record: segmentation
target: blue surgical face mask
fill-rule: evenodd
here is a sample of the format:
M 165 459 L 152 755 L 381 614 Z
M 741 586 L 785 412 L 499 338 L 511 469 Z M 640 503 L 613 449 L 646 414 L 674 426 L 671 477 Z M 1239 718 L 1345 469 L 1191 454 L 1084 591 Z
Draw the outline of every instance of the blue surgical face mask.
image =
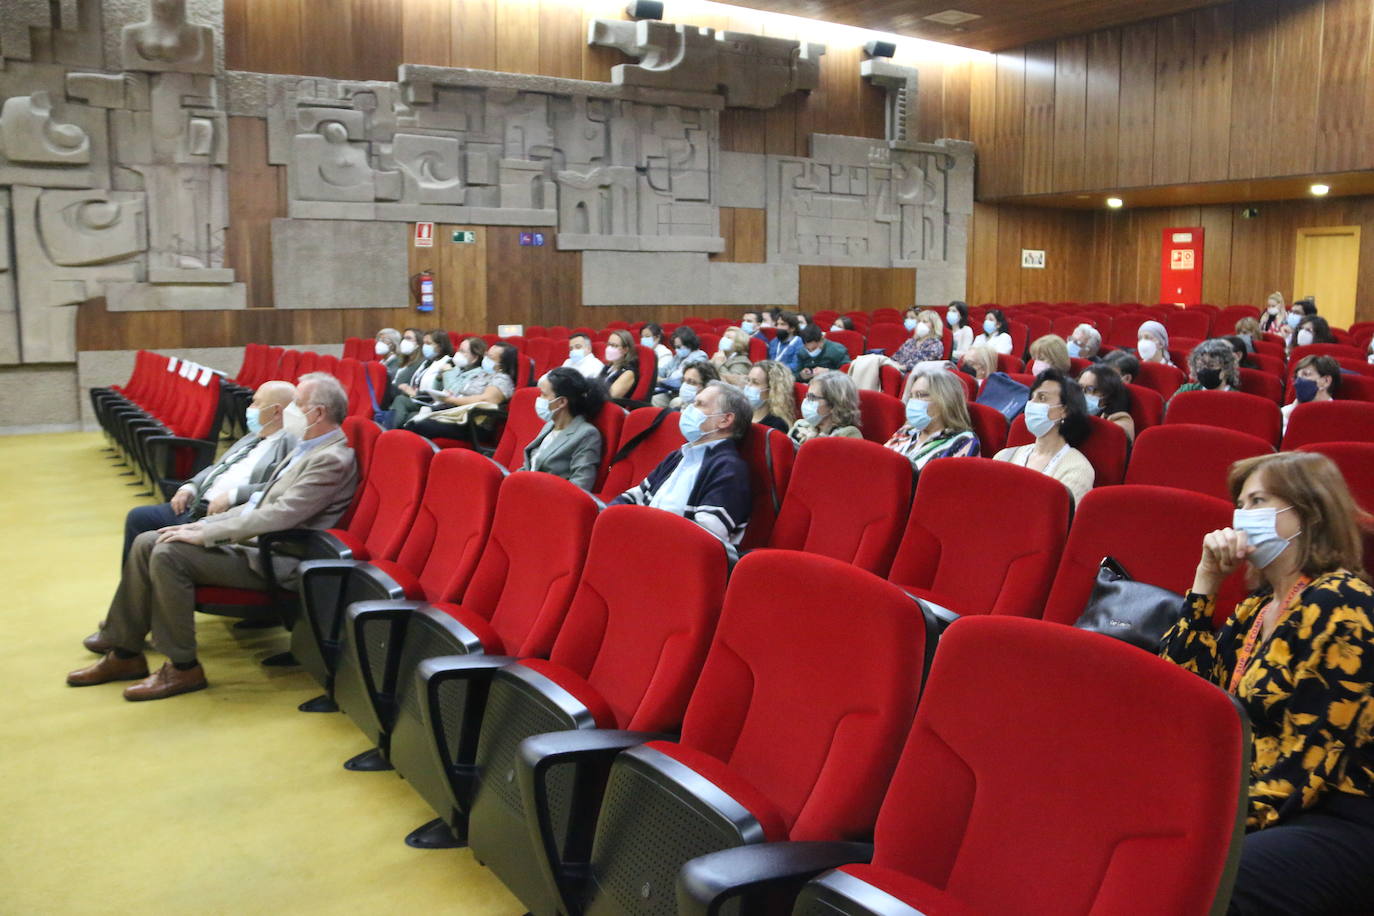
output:
M 762 403 L 763 399 L 763 390 L 759 387 L 755 385 L 746 385 L 743 390 L 751 405 L 756 407 Z
M 907 331 L 914 331 L 917 321 L 914 317 L 908 317 L 904 319 L 904 326 Z
M 541 396 L 536 398 L 534 403 L 536 413 L 540 420 L 547 422 L 551 420 L 554 412 L 549 400 Z
M 679 393 L 681 403 L 685 405 L 692 404 L 700 390 L 698 386 L 684 383 L 680 388 Z
M 491 372 L 496 371 L 497 367 L 495 361 L 490 357 L 483 357 L 481 365 L 484 371 Z
M 679 417 L 679 429 L 684 438 L 689 444 L 697 442 L 704 434 L 702 426 L 707 416 L 717 416 L 706 414 L 693 404 L 684 408 Z
M 1286 321 L 1289 327 L 1295 329 L 1298 327 L 1302 320 L 1302 316 L 1295 313 L 1289 313 L 1287 316 Z
M 809 399 L 804 399 L 802 403 L 802 410 L 803 418 L 810 424 L 814 426 L 820 422 L 819 402 Z
M 261 432 L 262 424 L 260 418 L 260 408 L 250 406 L 246 409 L 245 422 L 248 432 L 254 435 L 259 435 Z
M 1049 433 L 1055 426 L 1058 421 L 1049 418 L 1050 405 L 1039 402 L 1032 401 L 1027 403 L 1024 413 L 1025 424 L 1029 432 L 1038 439 Z
M 983 329 L 985 334 L 990 337 L 994 335 L 998 332 L 998 325 L 994 319 L 988 318 L 983 321 Z
M 581 361 L 587 354 L 587 350 L 580 348 L 579 348 L 569 350 L 569 360 L 575 364 Z
M 692 349 L 686 346 L 678 346 L 675 351 L 677 356 L 682 359 L 686 359 L 691 356 L 693 352 Z
M 932 419 L 929 413 L 929 406 L 928 401 L 912 397 L 906 404 L 905 411 L 907 425 L 917 431 L 923 430 L 931 423 Z
M 948 325 L 952 328 L 954 328 L 958 326 L 961 317 L 957 311 L 950 311 L 946 313 L 946 320 Z
M 1294 392 L 1297 402 L 1302 403 L 1307 403 L 1313 400 L 1318 392 L 1318 382 L 1312 379 L 1301 377 L 1294 378 L 1293 386 Z
M 741 322 L 740 328 L 745 334 L 752 335 L 756 329 L 756 322 L 746 321 Z
M 435 356 L 437 352 L 437 348 L 432 344 L 424 344 L 422 347 L 422 356 L 428 360 L 432 360 Z
M 1100 400 L 1099 396 L 1084 393 L 1084 397 L 1087 405 L 1088 413 L 1095 415 L 1098 413 L 1100 406 Z
M 1232 528 L 1245 533 L 1248 544 L 1256 549 L 1248 559 L 1250 563 L 1260 569 L 1265 568 L 1280 556 L 1291 544 L 1291 539 L 1284 539 L 1277 533 L 1276 526 L 1277 514 L 1282 511 L 1288 511 L 1292 506 L 1283 509 L 1261 508 L 1247 510 L 1239 509 L 1234 510 Z
M 1067 349 L 1068 353 L 1071 358 L 1076 358 L 1080 357 L 1081 349 L 1080 345 L 1076 341 L 1070 340 L 1067 343 Z
M 640 344 L 647 348 L 653 349 L 655 346 L 655 339 L 649 336 L 644 336 L 640 338 Z

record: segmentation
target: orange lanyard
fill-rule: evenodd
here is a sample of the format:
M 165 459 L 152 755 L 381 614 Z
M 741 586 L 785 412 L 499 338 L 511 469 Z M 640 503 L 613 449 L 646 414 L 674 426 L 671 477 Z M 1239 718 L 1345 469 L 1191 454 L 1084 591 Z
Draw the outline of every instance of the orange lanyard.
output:
M 1252 660 L 1262 629 L 1265 608 L 1261 608 L 1250 628 L 1238 656 L 1228 689 L 1232 695 L 1237 695 L 1240 684 Z M 1310 582 L 1309 578 L 1301 575 L 1285 597 L 1279 620 L 1275 625 L 1275 631 L 1289 611 L 1295 598 Z

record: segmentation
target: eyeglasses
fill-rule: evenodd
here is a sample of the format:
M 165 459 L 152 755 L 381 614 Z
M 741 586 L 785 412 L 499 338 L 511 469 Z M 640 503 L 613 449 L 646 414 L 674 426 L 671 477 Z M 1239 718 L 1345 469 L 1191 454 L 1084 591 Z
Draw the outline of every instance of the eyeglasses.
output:
M 808 393 L 803 400 L 815 403 L 826 402 L 826 398 L 822 396 Z

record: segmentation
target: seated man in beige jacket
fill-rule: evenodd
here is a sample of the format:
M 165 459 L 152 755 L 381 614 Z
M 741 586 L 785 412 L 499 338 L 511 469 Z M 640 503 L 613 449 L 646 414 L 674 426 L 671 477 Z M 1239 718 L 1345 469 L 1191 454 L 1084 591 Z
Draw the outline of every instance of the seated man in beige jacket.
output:
M 143 533 L 136 538 L 124 566 L 123 575 L 101 630 L 84 641 L 87 648 L 104 656 L 94 665 L 69 673 L 67 683 L 75 687 L 123 680 L 141 680 L 123 691 L 128 700 L 159 699 L 204 688 L 208 682 L 196 656 L 194 592 L 198 585 L 266 589 L 257 548 L 247 542 L 262 534 L 293 528 L 327 528 L 335 524 L 349 505 L 358 481 L 354 457 L 340 426 L 348 410 L 348 396 L 338 381 L 326 373 L 312 373 L 301 378 L 295 399 L 286 411 L 286 425 L 301 428 L 300 442 L 274 470 L 266 488 L 240 507 L 191 523 Z M 170 660 L 151 677 L 142 651 L 148 632 Z M 295 561 L 274 558 L 274 571 L 280 581 L 294 578 Z

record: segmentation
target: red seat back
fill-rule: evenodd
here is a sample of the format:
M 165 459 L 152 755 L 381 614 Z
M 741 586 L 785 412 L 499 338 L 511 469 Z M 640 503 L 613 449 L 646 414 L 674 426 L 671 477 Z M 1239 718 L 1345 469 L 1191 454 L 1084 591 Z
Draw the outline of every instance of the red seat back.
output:
M 912 467 L 903 455 L 868 441 L 837 437 L 819 437 L 806 441 L 798 451 L 786 494 L 768 546 L 820 554 L 850 563 L 879 575 L 886 575 L 905 523 L 912 493 Z M 863 487 L 850 487 L 856 469 L 862 468 L 864 479 Z
M 631 399 L 637 401 L 648 401 L 654 384 L 657 378 L 657 358 L 652 349 L 636 343 L 636 348 L 638 356 L 638 365 L 635 385 L 630 394 Z
M 1124 483 L 1179 488 L 1230 501 L 1227 481 L 1230 465 L 1242 459 L 1272 452 L 1274 447 L 1264 440 L 1239 431 L 1191 424 L 1167 424 L 1152 428 L 1138 435 L 1133 447 Z
M 864 352 L 864 335 L 857 330 L 853 331 L 832 331 L 826 330 L 826 337 L 844 346 L 851 360 Z
M 980 454 L 984 457 L 990 457 L 1006 446 L 1008 427 L 1007 420 L 1001 412 L 987 405 L 970 402 L 966 405 L 970 415 L 972 428 L 980 443 Z
M 905 328 L 903 324 L 897 323 L 874 323 L 868 330 L 866 345 L 868 349 L 882 349 L 887 356 L 891 357 L 911 335 Z
M 1127 383 L 1130 397 L 1130 413 L 1134 422 L 1136 435 L 1145 429 L 1162 423 L 1164 414 L 1165 404 L 1164 398 L 1155 390 L 1131 383 Z
M 598 725 L 646 731 L 672 728 L 682 721 L 689 697 L 705 659 L 725 595 L 729 564 L 724 544 L 706 530 L 678 515 L 647 507 L 613 506 L 604 511 L 594 527 L 582 580 L 549 659 L 584 677 L 611 709 L 615 722 Z M 666 555 L 683 575 L 664 575 L 661 563 Z
M 1178 368 L 1159 363 L 1141 361 L 1139 373 L 1134 376 L 1133 383 L 1157 391 L 1167 402 L 1187 380 L 1186 374 Z
M 349 528 L 353 517 L 365 491 L 364 485 L 371 469 L 371 462 L 374 446 L 384 430 L 369 418 L 347 417 L 341 427 L 354 454 L 358 482 L 350 505 L 338 522 L 337 527 L 343 529 Z
M 1289 364 L 1294 365 L 1304 357 L 1310 355 L 1322 355 L 1359 360 L 1363 360 L 1366 356 L 1360 349 L 1352 345 L 1316 343 L 1303 346 L 1294 346 L 1289 356 Z
M 380 435 L 372 452 L 369 473 L 358 485 L 363 494 L 356 504 L 347 531 L 362 543 L 367 552 L 367 559 L 393 560 L 403 545 L 420 502 L 430 461 L 437 449 L 428 439 L 406 430 L 391 430 Z
M 1367 513 L 1374 514 L 1374 442 L 1324 442 L 1302 445 L 1299 450 L 1323 454 L 1336 463 L 1346 481 L 1356 504 Z M 1366 571 L 1374 570 L 1374 522 L 1364 528 L 1364 563 Z
M 599 496 L 602 500 L 608 502 L 627 490 L 637 485 L 671 452 L 685 444 L 675 414 L 670 412 L 649 436 L 641 441 L 623 460 L 609 465 Z M 630 411 L 621 428 L 620 439 L 613 447 L 607 446 L 612 456 L 653 424 L 663 409 L 648 407 Z
M 1071 625 L 1082 613 L 1091 594 L 1101 560 L 1109 555 L 1119 561 L 1133 578 L 1184 594 L 1191 585 L 1205 534 L 1231 525 L 1233 506 L 1229 501 L 1178 489 L 1150 486 L 1125 485 L 1091 490 L 1078 505 L 1058 571 L 1045 608 L 1044 619 Z M 1242 568 L 1225 583 L 1218 597 L 1218 614 L 1227 613 L 1245 592 Z
M 1213 318 L 1211 314 L 1203 310 L 1186 309 L 1177 311 L 1165 318 L 1163 323 L 1171 338 L 1176 337 L 1194 339 L 1203 339 L 1209 337 Z
M 1290 415 L 1288 426 L 1282 441 L 1284 450 L 1292 450 L 1308 444 L 1323 442 L 1374 442 L 1374 403 L 1359 401 L 1336 400 L 1323 402 L 1313 402 L 1298 405 Z
M 614 443 L 618 442 L 628 411 L 613 403 L 606 403 L 592 422 L 601 434 L 602 451 L 595 480 L 591 488 L 591 492 L 599 492 L 603 486 L 609 471 L 609 464 L 614 452 Z
M 960 614 L 996 613 L 1038 617 L 1043 610 L 1069 529 L 1072 499 L 1063 485 L 1047 475 L 1005 462 L 968 458 L 949 458 L 930 462 L 921 472 L 908 522 L 887 579 Z M 1006 523 L 969 527 L 967 517 L 984 511 Z
M 1266 398 L 1235 391 L 1194 390 L 1180 393 L 1169 401 L 1164 424 L 1184 423 L 1213 426 L 1240 431 L 1258 437 L 1275 445 L 1279 442 L 1282 431 L 1282 417 L 1277 403 Z
M 927 644 L 926 624 L 916 604 L 896 587 L 847 564 L 823 557 L 760 549 L 743 557 L 733 573 L 711 650 L 689 704 L 680 743 L 715 758 L 773 802 L 793 841 L 829 840 L 860 835 L 872 825 L 902 738 L 909 728 L 920 689 Z
M 476 566 L 490 531 L 499 488 L 506 474 L 491 460 L 473 451 L 461 449 L 448 449 L 435 454 L 430 463 L 423 496 L 397 559 L 398 563 L 417 576 L 425 599 L 429 601 L 455 601 L 460 598 Z
M 475 571 L 463 594 L 462 608 L 487 619 L 501 642 L 501 652 L 519 657 L 547 657 L 576 591 L 598 509 L 590 495 L 564 479 L 540 472 L 523 472 L 509 475 L 501 484 L 493 524 Z
M 925 912 L 1040 913 L 1136 912 L 1146 899 L 1157 913 L 1206 913 L 1229 894 L 1228 869 L 1244 836 L 1250 738 L 1247 720 L 1226 694 L 1189 671 L 1116 640 L 1034 621 L 998 617 L 958 620 L 942 638 L 912 730 L 878 816 L 872 865 L 843 868 L 857 877 L 920 894 L 924 888 L 944 905 L 910 900 Z M 1149 784 L 1151 804 L 1121 786 Z
M 883 444 L 899 429 L 906 423 L 905 404 L 897 397 L 879 391 L 859 390 L 862 434 L 866 440 Z
M 749 467 L 752 504 L 747 528 L 740 545 L 740 550 L 750 550 L 768 544 L 789 480 L 796 453 L 793 443 L 785 434 L 756 422 L 738 449 Z
M 507 404 L 508 416 L 496 449 L 492 457 L 500 465 L 511 471 L 518 470 L 524 462 L 524 449 L 537 435 L 544 424 L 535 411 L 534 402 L 540 395 L 538 387 L 517 389 Z
M 1346 401 L 1351 400 L 1369 402 L 1374 402 L 1374 377 L 1346 372 L 1342 373 L 1340 389 L 1335 396 L 1338 400 Z M 1366 363 L 1366 368 L 1370 368 Z
M 1238 371 L 1240 376 L 1239 391 L 1268 399 L 1277 404 L 1282 404 L 1284 395 L 1284 383 L 1281 378 L 1269 372 L 1241 367 Z

